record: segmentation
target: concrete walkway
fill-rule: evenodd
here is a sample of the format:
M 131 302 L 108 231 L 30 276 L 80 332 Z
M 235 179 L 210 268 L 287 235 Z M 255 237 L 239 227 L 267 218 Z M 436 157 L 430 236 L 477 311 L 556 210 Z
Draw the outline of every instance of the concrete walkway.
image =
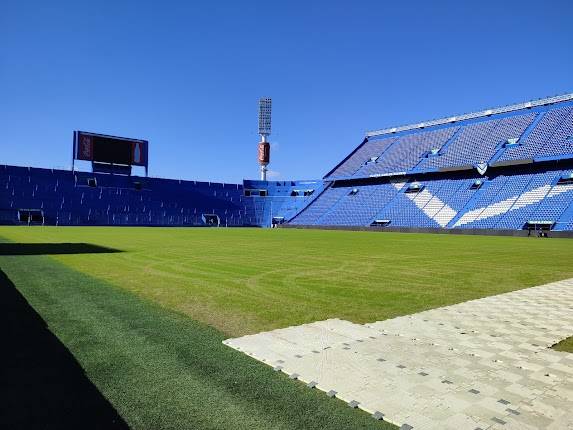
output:
M 547 347 L 573 335 L 573 279 L 436 309 L 408 316 L 362 325 L 336 319 L 327 320 L 223 341 L 226 345 L 243 352 L 297 379 L 368 412 L 378 419 L 384 419 L 406 429 L 453 429 L 457 430 L 498 429 L 512 430 L 547 429 L 573 429 L 573 354 L 554 351 Z

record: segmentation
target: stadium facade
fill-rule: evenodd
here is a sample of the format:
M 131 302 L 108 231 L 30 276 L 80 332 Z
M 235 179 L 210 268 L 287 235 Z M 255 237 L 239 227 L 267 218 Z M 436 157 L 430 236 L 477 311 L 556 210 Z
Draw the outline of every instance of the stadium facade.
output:
M 304 181 L 245 181 L 241 184 L 211 183 L 132 176 L 99 169 L 93 173 L 0 165 L 0 224 L 46 224 L 50 225 L 267 226 L 285 223 L 293 226 L 393 228 L 470 229 L 521 230 L 534 229 L 573 231 L 573 94 L 569 94 L 481 112 L 367 133 L 362 143 L 320 180 Z

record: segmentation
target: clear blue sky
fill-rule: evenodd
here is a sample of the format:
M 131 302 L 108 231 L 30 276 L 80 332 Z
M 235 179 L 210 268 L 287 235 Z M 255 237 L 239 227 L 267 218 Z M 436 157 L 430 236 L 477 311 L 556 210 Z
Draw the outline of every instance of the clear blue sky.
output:
M 525 1 L 271 1 L 15 1 L 0 1 L 0 163 L 43 167 L 70 166 L 72 131 L 78 129 L 150 140 L 150 175 L 163 177 L 234 182 L 257 177 L 257 101 L 260 96 L 273 97 L 273 149 L 270 168 L 278 179 L 320 178 L 362 140 L 365 131 L 419 121 L 573 91 L 573 3 L 569 0 Z

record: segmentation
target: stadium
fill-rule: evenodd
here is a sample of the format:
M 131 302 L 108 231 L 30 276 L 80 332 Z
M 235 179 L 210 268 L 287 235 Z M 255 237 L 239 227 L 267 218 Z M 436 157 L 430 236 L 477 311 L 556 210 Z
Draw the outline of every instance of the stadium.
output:
M 240 181 L 183 180 L 175 158 L 186 158 L 182 142 L 167 147 L 165 141 L 144 135 L 154 129 L 134 114 L 133 124 L 144 133 L 114 133 L 129 129 L 104 125 L 122 110 L 104 100 L 99 116 L 64 131 L 67 141 L 51 146 L 33 124 L 22 141 L 43 141 L 37 146 L 10 145 L 0 134 L 2 152 L 15 154 L 23 162 L 0 164 L 0 319 L 4 341 L 0 365 L 0 429 L 398 429 L 402 430 L 573 429 L 573 93 L 528 100 L 462 113 L 452 110 L 436 119 L 420 118 L 403 126 L 384 119 L 336 146 L 327 139 L 326 154 L 307 163 L 304 143 L 295 144 L 287 163 L 311 166 L 311 179 L 280 177 L 271 168 L 289 156 L 282 139 L 285 122 L 274 122 L 283 99 L 248 95 L 251 141 L 235 150 L 220 141 L 190 148 L 211 178 L 228 178 L 232 168 L 244 173 Z M 40 147 L 40 159 L 66 161 L 72 153 L 70 168 L 38 167 L 34 153 Z M 99 102 L 95 91 L 66 113 L 70 115 Z M 234 128 L 223 129 L 218 111 L 214 123 L 235 141 L 242 139 Z M 157 170 L 175 172 L 162 178 L 148 174 Z M 187 101 L 167 111 L 175 117 Z M 237 153 L 248 153 L 248 165 L 239 160 Z M 154 111 L 159 124 L 173 124 Z M 337 129 L 351 128 L 344 117 Z
M 132 166 L 148 167 L 147 148 L 148 142 L 81 132 L 74 133 L 74 159 L 92 162 L 92 173 L 2 166 L 3 207 L 0 211 L 0 219 L 4 224 L 173 226 L 334 226 L 415 229 L 449 229 L 502 234 L 512 230 L 539 233 L 573 231 L 573 93 L 530 102 L 410 125 L 368 132 L 362 143 L 320 180 L 304 181 L 266 181 L 265 170 L 270 160 L 270 146 L 266 139 L 270 132 L 271 99 L 261 99 L 260 120 L 259 131 L 262 137 L 259 150 L 262 180 L 246 180 L 241 184 L 207 183 L 131 176 Z M 141 145 L 141 153 L 136 163 L 133 158 Z

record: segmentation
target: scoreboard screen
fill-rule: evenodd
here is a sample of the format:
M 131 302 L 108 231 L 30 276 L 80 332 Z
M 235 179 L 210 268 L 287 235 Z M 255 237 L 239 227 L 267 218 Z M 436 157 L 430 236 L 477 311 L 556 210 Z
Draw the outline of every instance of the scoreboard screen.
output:
M 93 161 L 100 162 L 129 165 L 132 163 L 132 143 L 125 141 L 116 141 L 118 140 L 102 137 L 93 137 Z
M 74 134 L 74 158 L 76 159 L 104 163 L 126 165 L 147 166 L 148 142 L 144 140 L 126 138 L 76 131 Z

